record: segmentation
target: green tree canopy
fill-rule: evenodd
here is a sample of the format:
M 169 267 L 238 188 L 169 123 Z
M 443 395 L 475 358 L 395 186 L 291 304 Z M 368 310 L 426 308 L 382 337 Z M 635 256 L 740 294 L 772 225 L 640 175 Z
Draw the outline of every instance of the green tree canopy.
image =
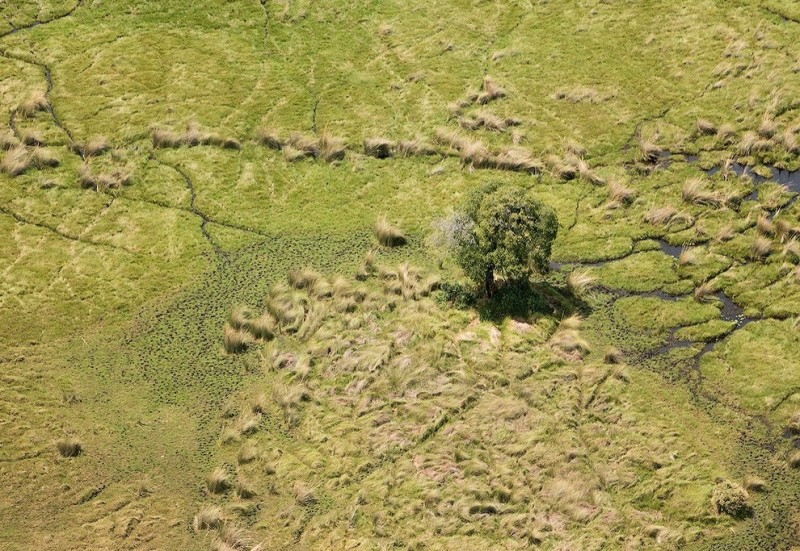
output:
M 471 194 L 460 212 L 454 213 L 449 222 L 442 225 L 455 257 L 467 276 L 479 283 L 484 282 L 489 297 L 493 294 L 495 277 L 499 275 L 510 281 L 524 281 L 534 273 L 544 273 L 548 272 L 552 243 L 556 236 L 558 227 L 557 217 L 552 209 L 532 197 L 521 187 L 494 183 L 483 187 Z

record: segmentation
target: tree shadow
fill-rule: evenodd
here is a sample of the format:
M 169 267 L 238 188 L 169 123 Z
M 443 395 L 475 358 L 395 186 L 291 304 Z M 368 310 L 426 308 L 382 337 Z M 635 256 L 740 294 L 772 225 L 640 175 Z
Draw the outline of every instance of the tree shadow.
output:
M 543 316 L 566 317 L 576 313 L 589 314 L 590 308 L 587 303 L 567 290 L 566 286 L 557 286 L 548 281 L 508 281 L 499 283 L 492 299 L 486 298 L 477 286 L 460 283 L 444 283 L 440 289 L 443 301 L 454 307 L 461 309 L 475 308 L 482 320 L 499 323 L 508 318 L 528 320 Z

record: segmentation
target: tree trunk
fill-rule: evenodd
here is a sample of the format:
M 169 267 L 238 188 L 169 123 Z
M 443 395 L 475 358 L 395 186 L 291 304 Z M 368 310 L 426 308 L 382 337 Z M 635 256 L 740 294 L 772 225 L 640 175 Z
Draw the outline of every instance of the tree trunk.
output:
M 494 293 L 494 266 L 491 264 L 489 264 L 486 269 L 485 281 L 486 293 L 488 298 L 491 299 Z

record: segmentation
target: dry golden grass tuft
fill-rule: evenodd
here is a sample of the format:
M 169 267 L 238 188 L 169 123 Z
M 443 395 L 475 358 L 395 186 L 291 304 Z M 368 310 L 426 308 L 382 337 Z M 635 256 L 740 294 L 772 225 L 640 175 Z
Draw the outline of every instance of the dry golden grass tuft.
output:
M 743 155 L 749 155 L 766 151 L 770 149 L 773 145 L 773 142 L 769 139 L 760 137 L 758 133 L 750 131 L 747 131 L 742 137 L 739 143 L 738 148 L 739 153 Z
M 181 135 L 171 131 L 159 128 L 154 128 L 152 131 L 152 144 L 154 148 L 173 148 L 181 145 Z
M 205 506 L 195 516 L 192 524 L 195 532 L 199 532 L 203 530 L 216 530 L 222 525 L 222 512 L 220 508 L 216 506 Z
M 597 280 L 595 276 L 591 275 L 590 271 L 585 269 L 578 269 L 571 272 L 567 279 L 567 288 L 574 296 L 579 297 L 584 295 L 588 289 L 592 287 Z
M 25 129 L 20 132 L 20 138 L 23 144 L 29 146 L 42 146 L 45 142 L 43 133 L 41 131 L 34 129 Z
M 97 191 L 104 191 L 110 189 L 117 189 L 130 184 L 132 176 L 131 172 L 120 169 L 116 169 L 110 173 L 95 174 L 92 169 L 88 162 L 83 164 L 79 170 L 78 175 L 79 182 L 84 189 L 94 189 Z
M 395 146 L 393 142 L 383 137 L 372 137 L 364 140 L 363 145 L 364 153 L 369 156 L 381 159 L 385 159 L 391 157 Z
M 63 457 L 71 458 L 79 456 L 83 451 L 83 444 L 79 439 L 73 436 L 69 436 L 58 439 L 55 443 L 55 446 L 59 454 Z
M 323 132 L 319 141 L 319 155 L 325 162 L 332 162 L 344 159 L 345 155 L 345 144 L 343 139 L 331 135 L 326 132 Z
M 400 140 L 395 147 L 395 153 L 399 156 L 403 157 L 416 156 L 421 156 L 434 155 L 438 153 L 437 149 L 434 146 L 427 142 L 425 138 L 418 136 L 410 140 Z
M 747 475 L 744 480 L 744 487 L 747 491 L 756 492 L 763 492 L 767 491 L 768 487 L 767 482 L 761 478 L 757 476 L 753 475 Z
M 784 257 L 788 257 L 795 262 L 800 261 L 800 241 L 795 237 L 793 237 L 784 244 L 783 249 L 781 255 Z
M 206 480 L 206 488 L 213 494 L 219 494 L 227 492 L 231 486 L 227 470 L 223 467 L 216 467 L 209 475 Z
M 610 202 L 622 205 L 630 205 L 635 197 L 635 190 L 618 181 L 611 181 L 608 185 L 608 198 Z
M 22 116 L 27 118 L 32 117 L 38 112 L 47 110 L 50 106 L 49 101 L 45 93 L 41 91 L 35 91 L 30 95 L 28 99 L 19 104 L 17 110 Z
M 47 149 L 37 148 L 33 150 L 32 157 L 35 165 L 40 168 L 51 167 L 55 167 L 60 164 L 60 160 L 55 154 L 55 153 Z
M 315 504 L 318 500 L 313 488 L 309 488 L 306 484 L 299 482 L 294 485 L 294 495 L 298 504 L 302 506 L 310 506 Z
M 701 177 L 697 177 L 686 180 L 682 187 L 682 197 L 685 202 L 694 204 L 712 206 L 719 206 L 723 204 L 724 200 L 719 193 L 709 191 L 705 189 L 708 184 L 707 180 Z
M 5 173 L 11 176 L 17 176 L 28 170 L 33 164 L 33 158 L 26 148 L 21 145 L 7 151 L 0 163 L 0 170 Z
M 507 93 L 491 76 L 485 76 L 482 85 L 482 91 L 475 100 L 479 104 L 484 105 L 498 99 L 506 97 Z
M 621 350 L 615 347 L 611 347 L 606 350 L 604 357 L 604 363 L 609 364 L 621 364 L 624 359 L 624 355 Z
M 288 283 L 293 287 L 297 289 L 309 289 L 318 281 L 323 277 L 317 272 L 309 268 L 302 268 L 290 271 L 288 275 Z
M 676 222 L 683 222 L 690 223 L 692 219 L 691 215 L 679 211 L 670 205 L 662 207 L 652 207 L 644 216 L 644 221 L 650 224 L 657 225 L 663 225 L 668 226 Z
M 257 491 L 246 481 L 240 477 L 237 480 L 234 488 L 237 496 L 243 499 L 250 499 L 258 495 Z
M 765 236 L 774 236 L 776 233 L 776 229 L 775 225 L 766 214 L 762 213 L 758 217 L 756 225 L 756 229 L 759 234 Z
M 778 129 L 777 124 L 772 118 L 768 117 L 764 117 L 761 122 L 757 130 L 758 135 L 764 138 L 772 138 L 776 134 Z
M 252 462 L 259 458 L 259 451 L 255 443 L 251 441 L 246 441 L 242 446 L 239 451 L 237 456 L 237 460 L 239 464 L 247 464 Z
M 258 142 L 263 145 L 272 149 L 278 150 L 282 149 L 285 143 L 274 130 L 262 127 L 258 132 Z
M 733 224 L 727 224 L 721 228 L 715 238 L 719 242 L 724 242 L 728 241 L 733 238 L 736 233 Z
M 532 174 L 540 174 L 544 166 L 539 160 L 534 157 L 532 153 L 524 149 L 514 147 L 503 149 L 491 157 L 485 162 L 490 166 L 499 170 L 518 172 L 524 172 Z
M 317 139 L 312 136 L 306 135 L 300 132 L 292 132 L 284 145 L 284 154 L 287 148 L 290 148 L 301 155 L 303 157 L 309 157 L 316 158 L 319 154 L 319 147 Z
M 7 151 L 14 148 L 18 147 L 20 144 L 19 140 L 16 137 L 11 130 L 7 130 L 0 133 L 0 151 Z
M 389 247 L 395 247 L 405 245 L 407 240 L 402 230 L 388 222 L 385 217 L 381 216 L 376 222 L 374 229 L 374 233 L 378 241 L 382 246 Z
M 683 248 L 678 258 L 678 265 L 682 267 L 687 266 L 694 265 L 697 261 L 697 256 L 695 251 L 691 249 L 687 248 Z
M 508 127 L 517 126 L 521 124 L 521 120 L 513 117 L 508 117 L 504 119 L 489 112 L 481 111 L 470 117 L 461 117 L 458 122 L 462 127 L 468 130 L 476 130 L 483 128 L 490 131 L 499 132 L 504 132 Z
M 224 329 L 223 342 L 224 348 L 227 353 L 238 353 L 246 351 L 248 347 L 252 344 L 252 336 L 246 331 L 232 327 L 230 324 L 226 324 Z
M 695 300 L 699 302 L 703 301 L 707 297 L 714 293 L 714 288 L 711 282 L 705 281 L 698 286 L 695 290 L 694 295 Z
M 731 145 L 735 143 L 736 137 L 736 131 L 735 127 L 729 124 L 722 124 L 716 134 L 716 139 L 723 145 Z
M 638 160 L 645 163 L 655 163 L 663 152 L 663 148 L 657 144 L 656 137 L 649 137 L 641 136 L 638 141 Z
M 696 132 L 700 135 L 713 135 L 717 133 L 717 127 L 712 122 L 705 119 L 698 119 L 696 123 Z
M 772 246 L 772 241 L 766 237 L 760 235 L 755 237 L 750 247 L 750 257 L 754 260 L 763 260 L 771 254 Z
M 105 136 L 98 135 L 91 138 L 83 147 L 84 154 L 88 156 L 96 156 L 102 154 L 110 149 L 110 144 Z
M 203 132 L 197 122 L 189 122 L 184 133 L 179 133 L 157 127 L 152 127 L 152 144 L 154 148 L 175 148 L 183 146 L 192 147 L 203 145 L 207 145 L 221 147 L 227 149 L 241 149 L 241 144 L 238 139 L 231 137 L 224 137 L 215 132 Z
M 563 100 L 572 103 L 589 103 L 594 104 L 603 102 L 614 97 L 614 94 L 604 94 L 593 88 L 585 86 L 575 86 L 570 88 L 564 87 L 555 91 L 550 97 L 555 100 Z
M 237 551 L 245 551 L 250 549 L 252 544 L 245 531 L 240 527 L 231 524 L 227 524 L 220 530 L 219 539 L 212 544 L 213 551 L 226 551 L 230 550 Z

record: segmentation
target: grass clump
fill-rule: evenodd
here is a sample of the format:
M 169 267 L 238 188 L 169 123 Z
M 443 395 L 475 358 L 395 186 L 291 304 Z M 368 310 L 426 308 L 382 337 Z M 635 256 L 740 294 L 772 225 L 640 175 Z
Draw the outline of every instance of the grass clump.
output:
M 72 458 L 79 456 L 83 451 L 83 444 L 78 438 L 71 436 L 57 439 L 55 445 L 58 452 L 62 457 Z
M 0 170 L 10 176 L 18 176 L 28 170 L 33 164 L 33 160 L 32 156 L 24 146 L 18 146 L 7 151 L 0 163 Z
M 380 159 L 385 159 L 391 157 L 394 146 L 393 142 L 385 138 L 379 137 L 372 137 L 364 140 L 363 147 L 366 155 Z
M 655 163 L 663 152 L 663 148 L 657 144 L 655 137 L 650 137 L 640 136 L 638 143 L 638 160 L 644 163 L 650 164 Z
M 506 97 L 507 93 L 491 76 L 485 76 L 482 85 L 482 91 L 475 100 L 478 104 L 483 105 L 487 104 L 495 100 Z
M 238 496 L 243 499 L 250 499 L 258 495 L 257 492 L 248 482 L 241 478 L 238 478 L 235 487 L 235 491 Z
M 237 329 L 226 323 L 224 330 L 223 341 L 224 348 L 227 353 L 240 353 L 246 351 L 252 342 L 252 337 L 248 332 L 241 329 Z
M 222 512 L 220 508 L 215 506 L 205 506 L 195 516 L 192 524 L 195 532 L 199 532 L 203 530 L 216 530 L 222 525 Z
M 397 143 L 394 149 L 396 154 L 401 157 L 422 156 L 433 155 L 437 153 L 437 149 L 429 143 L 428 143 L 426 139 L 420 136 L 414 138 L 409 140 L 402 140 Z
M 49 101 L 45 93 L 41 91 L 35 91 L 30 95 L 28 99 L 19 104 L 17 111 L 24 117 L 29 118 L 34 116 L 38 112 L 47 110 L 50 105 Z
M 344 159 L 345 155 L 345 147 L 344 140 L 330 135 L 325 131 L 320 138 L 319 145 L 319 155 L 325 162 L 331 162 Z
M 728 480 L 718 480 L 711 498 L 713 508 L 716 514 L 725 514 L 738 519 L 744 518 L 752 516 L 753 511 L 749 501 L 749 495 L 745 489 L 741 486 Z
M 227 470 L 223 467 L 216 467 L 209 475 L 206 480 L 206 486 L 209 492 L 213 494 L 219 494 L 227 492 L 231 486 Z
M 40 146 L 44 145 L 45 141 L 43 133 L 41 131 L 34 129 L 25 129 L 20 132 L 20 138 L 23 144 L 29 146 Z
M 696 123 L 696 130 L 699 135 L 713 135 L 717 133 L 717 128 L 714 123 L 705 119 L 698 119 Z
M 759 261 L 768 257 L 772 250 L 772 241 L 766 237 L 758 234 L 751 243 L 749 252 L 751 259 Z
M 644 216 L 644 221 L 650 224 L 655 225 L 669 226 L 676 222 L 681 222 L 690 223 L 692 219 L 691 215 L 679 211 L 673 207 L 668 205 L 661 207 L 652 207 Z
M 685 202 L 694 204 L 712 206 L 721 206 L 724 202 L 718 193 L 705 190 L 707 184 L 706 180 L 702 178 L 693 178 L 684 182 L 682 189 L 682 197 Z
M 247 464 L 252 462 L 259 457 L 259 452 L 257 447 L 254 442 L 248 441 L 243 444 L 238 453 L 237 458 L 239 464 Z
M 567 279 L 567 288 L 574 296 L 579 297 L 585 294 L 585 292 L 598 280 L 587 270 L 578 269 L 571 272 Z
M 380 217 L 377 221 L 374 227 L 374 233 L 378 241 L 382 246 L 389 247 L 395 247 L 405 245 L 407 240 L 402 231 L 397 227 L 389 223 L 384 217 Z
M 272 149 L 281 150 L 284 145 L 284 141 L 276 132 L 271 129 L 263 127 L 259 129 L 258 136 L 258 141 L 260 144 Z
M 110 144 L 106 137 L 101 135 L 99 135 L 91 138 L 83 147 L 83 151 L 86 156 L 96 156 L 102 154 L 110 149 Z

